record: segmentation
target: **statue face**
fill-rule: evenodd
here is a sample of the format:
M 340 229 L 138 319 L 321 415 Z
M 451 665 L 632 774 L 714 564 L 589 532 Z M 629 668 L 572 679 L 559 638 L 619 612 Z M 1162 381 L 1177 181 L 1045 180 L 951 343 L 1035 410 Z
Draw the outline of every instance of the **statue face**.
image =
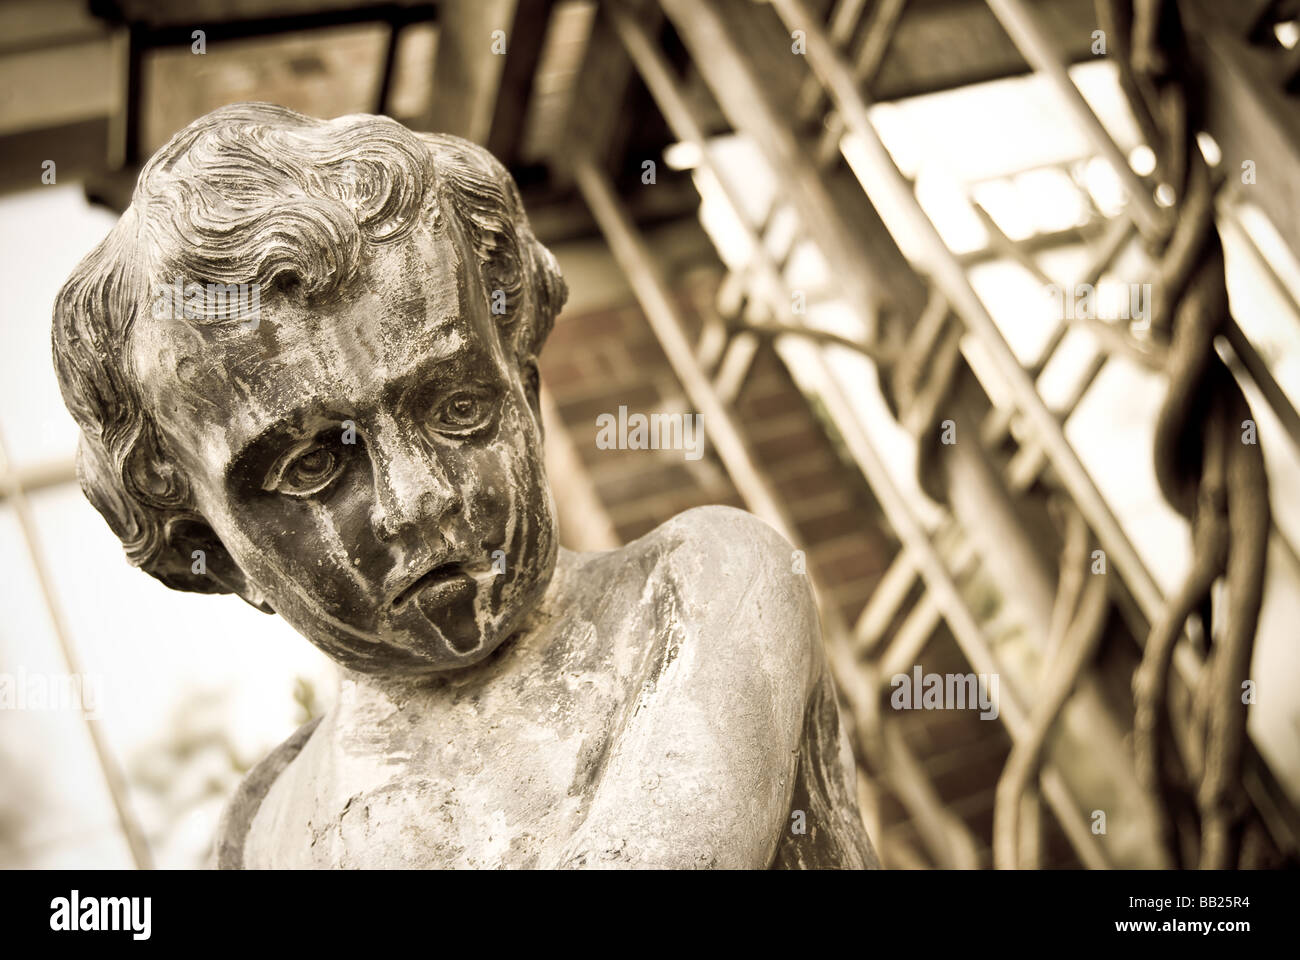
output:
M 141 319 L 133 335 L 134 364 L 150 410 L 191 483 L 199 510 L 220 540 L 209 571 L 246 596 L 262 593 L 271 607 L 338 662 L 366 672 L 412 675 L 468 665 L 482 659 L 512 633 L 541 598 L 554 570 L 556 544 L 553 505 L 543 470 L 539 424 L 514 359 L 501 344 L 487 294 L 459 226 L 444 216 L 437 227 L 423 226 L 399 244 L 370 249 L 360 277 L 334 302 L 312 306 L 264 296 L 255 329 L 235 324 L 204 326 L 178 320 Z

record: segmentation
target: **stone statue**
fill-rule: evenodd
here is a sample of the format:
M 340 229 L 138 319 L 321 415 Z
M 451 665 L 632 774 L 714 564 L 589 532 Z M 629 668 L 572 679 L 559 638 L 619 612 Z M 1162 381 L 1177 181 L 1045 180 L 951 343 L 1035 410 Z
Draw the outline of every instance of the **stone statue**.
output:
M 65 402 L 81 428 L 77 467 L 84 492 L 123 542 L 128 559 L 173 589 L 238 595 L 261 611 L 278 613 L 340 666 L 338 701 L 251 771 L 226 811 L 215 852 L 218 867 L 860 867 L 877 865 L 855 803 L 853 772 L 820 644 L 816 607 L 806 577 L 792 571 L 791 547 L 759 519 L 728 507 L 693 509 L 619 551 L 579 554 L 559 547 L 541 450 L 537 355 L 568 292 L 552 256 L 533 236 L 512 179 L 487 151 L 452 136 L 415 133 L 382 116 L 349 116 L 324 122 L 264 103 L 222 107 L 181 131 L 144 166 L 129 209 L 63 287 L 54 312 L 53 353 Z

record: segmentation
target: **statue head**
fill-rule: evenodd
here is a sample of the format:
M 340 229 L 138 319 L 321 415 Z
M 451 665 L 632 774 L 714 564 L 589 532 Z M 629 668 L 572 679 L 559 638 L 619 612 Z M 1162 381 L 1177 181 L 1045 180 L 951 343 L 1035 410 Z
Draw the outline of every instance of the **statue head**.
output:
M 323 122 L 269 104 L 239 104 L 214 111 L 175 135 L 143 168 L 130 205 L 105 240 L 83 260 L 57 297 L 53 330 L 54 361 L 65 402 L 81 429 L 77 467 L 82 489 L 119 537 L 129 560 L 174 589 L 236 593 L 260 609 L 278 613 L 339 663 L 365 673 L 420 675 L 478 662 L 517 629 L 549 585 L 557 552 L 553 506 L 542 463 L 537 356 L 567 293 L 554 260 L 533 236 L 510 175 L 487 151 L 457 137 L 414 133 L 388 118 L 356 115 Z

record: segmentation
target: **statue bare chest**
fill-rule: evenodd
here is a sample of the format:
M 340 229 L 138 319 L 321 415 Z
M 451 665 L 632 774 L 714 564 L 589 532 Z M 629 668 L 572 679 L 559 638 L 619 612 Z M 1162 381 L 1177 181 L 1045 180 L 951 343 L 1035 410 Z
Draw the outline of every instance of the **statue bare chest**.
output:
M 583 821 L 618 729 L 627 686 L 605 671 L 576 671 L 548 679 L 532 676 L 511 684 L 448 697 L 445 702 L 351 718 L 347 725 L 325 721 L 269 792 L 253 823 L 248 844 L 249 866 L 467 868 L 544 866 Z

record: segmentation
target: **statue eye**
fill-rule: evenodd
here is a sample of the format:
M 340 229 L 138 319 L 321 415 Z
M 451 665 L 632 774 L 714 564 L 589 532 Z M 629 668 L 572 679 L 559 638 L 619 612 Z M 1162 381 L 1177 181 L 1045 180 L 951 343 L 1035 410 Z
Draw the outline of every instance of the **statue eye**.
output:
M 323 490 L 337 477 L 343 462 L 342 457 L 321 443 L 314 442 L 292 451 L 270 476 L 267 487 L 283 494 L 300 497 L 310 496 Z
M 468 436 L 489 426 L 495 413 L 495 404 L 491 395 L 484 390 L 460 390 L 445 399 L 436 407 L 429 427 L 438 432 L 454 436 Z

